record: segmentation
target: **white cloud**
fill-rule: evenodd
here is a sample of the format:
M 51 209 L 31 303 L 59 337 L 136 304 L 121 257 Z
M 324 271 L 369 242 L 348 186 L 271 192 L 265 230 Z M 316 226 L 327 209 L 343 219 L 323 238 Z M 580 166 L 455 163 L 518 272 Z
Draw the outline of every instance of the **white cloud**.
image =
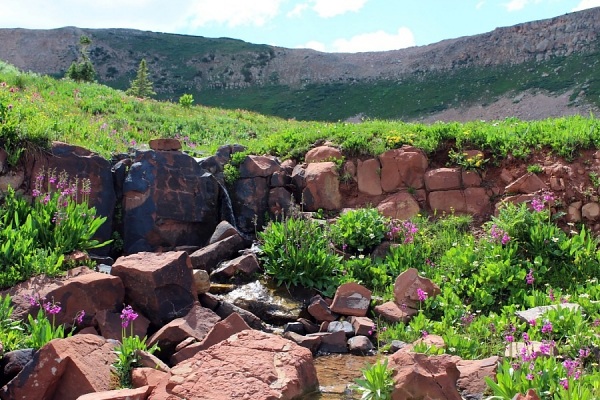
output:
M 573 9 L 572 10 L 573 12 L 600 6 L 600 0 L 581 0 L 579 4 Z
M 247 25 L 254 26 L 263 26 L 278 15 L 280 5 L 283 0 L 221 0 L 217 1 L 209 0 L 195 0 L 188 8 L 186 14 L 191 15 L 188 19 L 190 24 L 193 28 L 204 26 L 210 23 L 224 24 L 230 27 Z
M 306 43 L 301 45 L 296 46 L 296 48 L 307 48 L 319 51 L 324 52 L 326 51 L 326 47 L 324 43 L 317 41 L 310 41 Z
M 383 51 L 399 49 L 414 46 L 415 44 L 414 36 L 410 29 L 401 26 L 396 33 L 392 34 L 387 33 L 381 30 L 375 32 L 365 33 L 354 36 L 349 39 L 338 39 L 334 41 L 332 51 L 337 52 L 356 52 Z
M 325 18 L 333 17 L 339 15 L 352 11 L 352 12 L 356 12 L 364 6 L 368 0 L 313 0 L 313 4 L 314 3 L 312 8 L 320 17 Z
M 530 1 L 526 0 L 512 0 L 508 3 L 503 4 L 507 10 L 508 12 L 517 11 L 523 9 L 528 3 Z
M 300 17 L 303 12 L 307 9 L 309 8 L 309 3 L 300 3 L 295 6 L 291 11 L 286 14 L 287 17 Z
M 483 1 L 479 1 L 476 5 L 475 8 L 478 10 L 480 10 L 483 6 L 485 3 L 485 1 L 481 0 Z

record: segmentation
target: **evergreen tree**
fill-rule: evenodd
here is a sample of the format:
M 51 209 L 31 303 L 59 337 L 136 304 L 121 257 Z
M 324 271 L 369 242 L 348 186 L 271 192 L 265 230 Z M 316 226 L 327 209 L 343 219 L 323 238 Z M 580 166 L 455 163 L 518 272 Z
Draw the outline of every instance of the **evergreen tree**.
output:
M 153 90 L 153 83 L 149 80 L 147 64 L 145 59 L 142 59 L 139 66 L 136 77 L 131 83 L 130 87 L 125 93 L 131 95 L 141 98 L 151 97 L 156 94 Z
M 66 77 L 79 82 L 83 81 L 86 82 L 93 82 L 95 78 L 95 70 L 88 54 L 88 49 L 92 42 L 90 38 L 86 36 L 81 36 L 79 42 L 81 47 L 80 50 L 80 56 L 78 60 L 73 62 L 65 74 Z

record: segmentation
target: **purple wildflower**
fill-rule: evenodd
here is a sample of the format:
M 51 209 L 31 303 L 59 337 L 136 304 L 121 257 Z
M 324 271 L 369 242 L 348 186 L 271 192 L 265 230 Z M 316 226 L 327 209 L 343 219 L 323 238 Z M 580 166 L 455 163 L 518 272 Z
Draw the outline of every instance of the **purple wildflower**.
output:
M 59 305 L 59 303 L 47 302 L 43 304 L 43 306 L 46 311 L 47 312 L 52 315 L 58 314 L 61 310 L 61 308 Z
M 77 324 L 81 324 L 83 321 L 84 316 L 85 318 L 85 310 L 81 310 L 77 315 L 75 319 L 77 323 Z
M 559 381 L 559 383 L 563 388 L 564 390 L 568 390 L 569 386 L 568 381 L 568 379 L 564 378 Z
M 551 333 L 553 329 L 553 326 L 551 322 L 550 321 L 546 321 L 548 322 L 545 322 L 541 330 L 541 331 L 543 334 L 547 333 Z
M 534 281 L 535 281 L 533 273 L 533 269 L 530 269 L 527 275 L 526 276 L 526 283 L 529 285 L 533 285 Z
M 420 288 L 417 288 L 417 295 L 420 302 L 425 301 L 428 297 L 428 293 L 424 291 Z
M 130 322 L 134 321 L 138 316 L 138 314 L 134 311 L 130 305 L 127 305 L 122 311 L 120 317 L 122 321 L 121 324 L 123 328 L 127 328 Z

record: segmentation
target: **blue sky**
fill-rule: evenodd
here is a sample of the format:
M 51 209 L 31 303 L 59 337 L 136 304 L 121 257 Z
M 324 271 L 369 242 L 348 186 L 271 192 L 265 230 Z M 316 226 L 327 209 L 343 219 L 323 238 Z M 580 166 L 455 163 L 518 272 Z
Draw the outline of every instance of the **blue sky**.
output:
M 253 43 L 268 44 L 290 48 L 305 47 L 327 52 L 353 52 L 389 50 L 424 45 L 447 39 L 487 32 L 499 27 L 554 17 L 579 10 L 600 6 L 600 0 L 166 0 L 0 0 L 2 11 L 0 15 L 0 28 L 15 28 L 49 29 L 67 26 L 76 26 L 84 28 L 127 28 L 210 37 L 229 37 Z

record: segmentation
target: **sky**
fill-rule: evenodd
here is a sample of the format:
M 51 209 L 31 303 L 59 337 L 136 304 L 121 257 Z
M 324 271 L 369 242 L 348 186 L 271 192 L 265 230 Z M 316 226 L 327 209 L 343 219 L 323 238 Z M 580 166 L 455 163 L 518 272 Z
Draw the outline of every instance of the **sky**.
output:
M 83 28 L 125 28 L 217 38 L 222 37 L 234 38 L 257 44 L 266 44 L 290 48 L 310 48 L 325 52 L 350 52 L 383 51 L 430 44 L 443 40 L 489 32 L 499 27 L 550 18 L 585 9 L 600 6 L 600 0 L 166 0 L 0 0 L 0 28 L 50 29 L 71 26 Z

